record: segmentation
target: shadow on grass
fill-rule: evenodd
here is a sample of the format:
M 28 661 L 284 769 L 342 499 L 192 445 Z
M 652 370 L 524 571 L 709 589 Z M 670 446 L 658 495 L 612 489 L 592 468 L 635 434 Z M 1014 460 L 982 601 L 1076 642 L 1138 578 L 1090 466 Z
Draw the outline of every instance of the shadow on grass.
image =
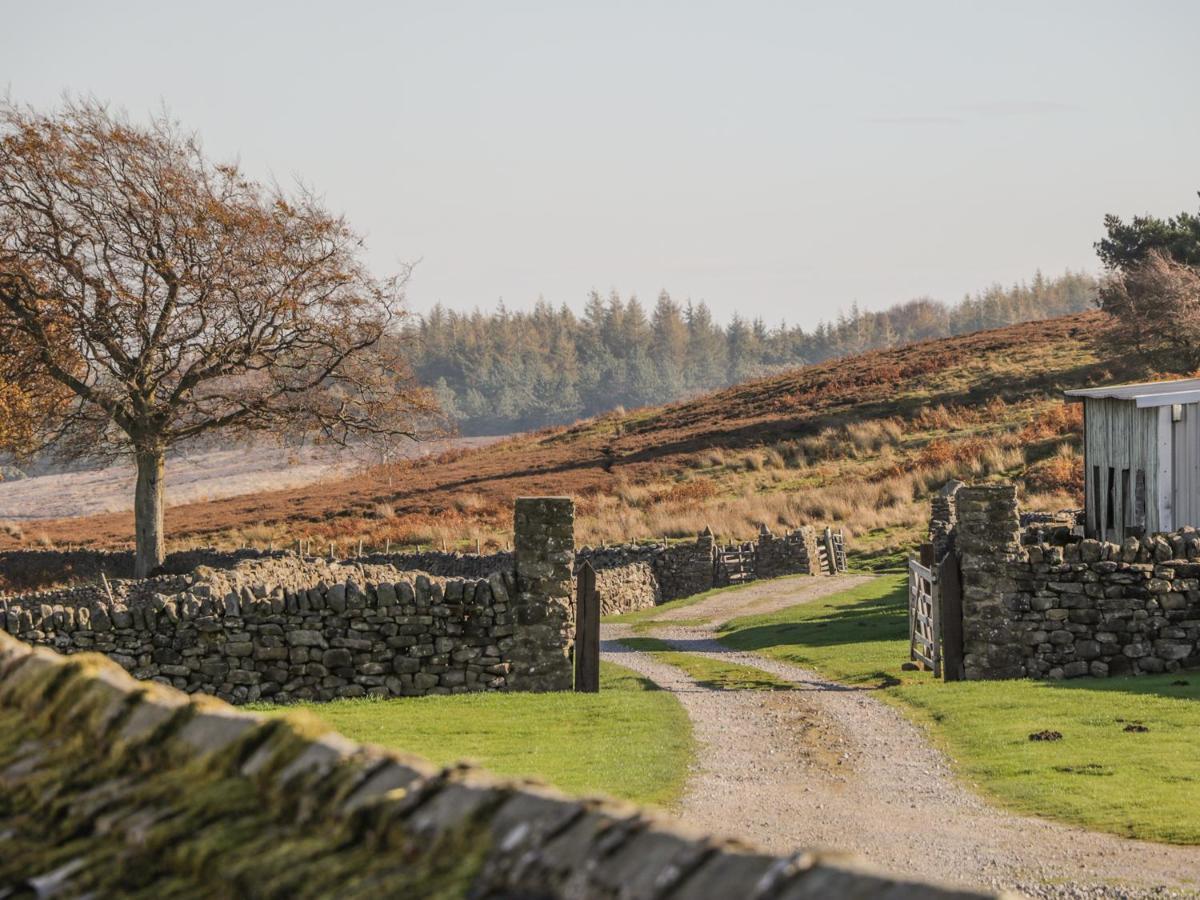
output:
M 1046 680 L 1039 683 L 1045 687 L 1057 691 L 1065 690 L 1092 691 L 1122 693 L 1138 696 L 1151 696 L 1171 699 L 1200 701 L 1200 669 L 1194 668 L 1177 672 L 1151 675 L 1121 676 L 1106 678 L 1080 678 L 1064 680 Z
M 720 691 L 734 690 L 852 692 L 888 687 L 900 682 L 884 671 L 869 675 L 881 682 L 876 685 L 849 685 L 821 679 L 783 678 L 745 662 L 720 659 L 721 654 L 737 655 L 741 652 L 715 644 L 710 639 L 690 640 L 671 639 L 670 643 L 657 638 L 626 637 L 619 640 L 604 643 L 601 649 L 610 654 L 633 653 L 657 654 L 665 663 L 681 669 L 701 688 Z M 703 669 L 716 669 L 712 674 L 704 674 Z
M 800 686 L 790 683 L 778 681 L 765 674 L 761 677 L 749 677 L 739 674 L 734 682 L 710 678 L 694 678 L 695 683 L 704 689 L 716 691 L 737 691 L 744 690 L 786 692 L 801 690 Z
M 721 628 L 721 640 L 730 647 L 739 650 L 754 651 L 781 646 L 827 647 L 855 643 L 904 640 L 907 635 L 906 593 L 901 589 L 879 598 L 868 599 L 849 605 L 825 605 L 835 611 L 792 622 L 767 623 L 737 627 L 737 619 Z
M 681 669 L 689 675 L 698 687 L 714 691 L 771 691 L 786 692 L 807 689 L 810 686 L 789 682 L 754 667 L 732 662 L 726 662 L 706 654 L 691 653 L 683 646 L 684 642 L 673 641 L 668 643 L 656 638 L 642 638 L 632 637 L 621 640 L 626 652 L 640 652 L 657 655 L 664 661 Z
M 600 690 L 607 688 L 610 692 L 614 690 L 639 691 L 662 691 L 662 686 L 653 682 L 645 676 L 631 671 L 621 673 L 617 676 L 611 676 L 607 678 L 601 672 L 600 681 Z

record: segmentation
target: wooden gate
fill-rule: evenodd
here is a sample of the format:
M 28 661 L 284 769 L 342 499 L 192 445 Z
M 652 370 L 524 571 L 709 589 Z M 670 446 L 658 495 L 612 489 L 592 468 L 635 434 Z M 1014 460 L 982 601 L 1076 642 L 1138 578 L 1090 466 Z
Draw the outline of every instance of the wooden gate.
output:
M 909 619 L 910 659 L 922 664 L 937 676 L 941 677 L 941 639 L 939 615 L 938 581 L 934 569 L 910 558 L 908 565 Z
M 818 560 L 820 570 L 826 574 L 835 575 L 846 572 L 847 568 L 844 533 L 841 529 L 836 530 L 826 527 L 823 534 L 823 539 L 818 546 Z
M 574 692 L 599 692 L 600 686 L 599 670 L 600 650 L 600 598 L 596 586 L 596 575 L 590 563 L 585 561 L 579 570 L 577 578 L 575 638 L 574 645 Z
M 728 584 L 737 584 L 755 579 L 755 551 L 753 542 L 739 545 L 728 546 L 721 548 L 718 557 L 718 578 Z

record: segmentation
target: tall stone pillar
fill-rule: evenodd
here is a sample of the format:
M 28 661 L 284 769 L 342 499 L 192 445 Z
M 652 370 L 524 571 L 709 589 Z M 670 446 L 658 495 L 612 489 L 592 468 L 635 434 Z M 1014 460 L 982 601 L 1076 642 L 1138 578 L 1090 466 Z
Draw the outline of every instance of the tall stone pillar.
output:
M 949 552 L 955 549 L 955 540 L 957 521 L 957 493 L 963 486 L 963 481 L 951 480 L 945 484 L 931 500 L 931 514 L 929 530 L 929 538 L 933 546 L 934 560 L 939 561 Z
M 803 525 L 798 530 L 803 550 L 803 558 L 804 572 L 812 576 L 822 575 L 816 529 L 811 525 Z
M 1014 485 L 1007 483 L 965 486 L 956 491 L 956 545 L 960 558 L 962 581 L 964 668 L 967 679 L 1021 677 L 1025 675 L 1023 635 L 1013 615 L 1022 601 L 1013 566 L 1023 558 L 1019 532 L 1019 516 Z
M 535 691 L 572 690 L 573 678 L 569 652 L 573 642 L 574 620 L 574 505 L 570 497 L 517 498 L 514 513 L 514 541 L 516 580 L 516 594 L 512 606 L 514 628 L 513 642 L 508 654 L 512 667 L 508 679 L 508 690 Z

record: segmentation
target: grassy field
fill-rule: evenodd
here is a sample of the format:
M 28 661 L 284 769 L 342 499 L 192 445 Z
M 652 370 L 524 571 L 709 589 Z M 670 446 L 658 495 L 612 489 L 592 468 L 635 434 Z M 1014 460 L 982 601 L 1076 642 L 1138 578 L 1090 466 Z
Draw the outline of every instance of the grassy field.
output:
M 389 700 L 349 700 L 299 706 L 347 737 L 421 755 L 440 765 L 471 759 L 494 773 L 515 777 L 536 777 L 572 794 L 603 794 L 670 809 L 679 799 L 694 751 L 690 722 L 678 700 L 625 668 L 602 662 L 602 688 L 600 694 L 544 693 L 486 693 Z M 251 708 L 277 715 L 297 708 L 260 704 Z
M 901 706 L 926 728 L 954 761 L 960 774 L 1008 807 L 1131 837 L 1177 843 L 1200 844 L 1200 752 L 1200 673 L 1053 682 L 1017 681 L 941 683 L 924 672 L 903 672 L 899 666 L 908 659 L 904 576 L 892 575 L 837 595 L 769 615 L 736 619 L 722 627 L 721 640 L 727 645 L 811 668 L 843 682 L 878 691 L 877 696 Z M 1045 730 L 1061 731 L 1061 741 L 1033 742 L 1028 735 Z M 1146 726 L 1147 732 L 1126 732 L 1130 724 Z

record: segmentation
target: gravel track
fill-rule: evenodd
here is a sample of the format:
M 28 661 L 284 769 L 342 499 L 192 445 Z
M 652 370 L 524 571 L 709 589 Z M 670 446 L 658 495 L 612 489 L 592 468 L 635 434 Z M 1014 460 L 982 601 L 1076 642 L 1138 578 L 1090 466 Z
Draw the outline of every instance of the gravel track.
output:
M 795 691 L 721 691 L 700 686 L 681 670 L 619 643 L 630 631 L 617 623 L 604 625 L 604 657 L 639 672 L 677 695 L 690 716 L 700 750 L 678 813 L 684 821 L 702 829 L 743 838 L 770 852 L 786 852 L 802 846 L 852 853 L 894 872 L 977 888 L 1006 889 L 1043 897 L 1200 897 L 1200 849 L 1141 842 L 1008 812 L 991 805 L 956 779 L 947 760 L 903 714 L 872 696 L 869 690 L 845 687 L 804 669 L 725 648 L 711 637 L 716 625 L 736 615 L 765 612 L 839 592 L 863 579 L 842 578 L 761 582 L 661 616 L 662 624 L 645 633 L 666 640 L 676 648 L 754 667 L 795 684 Z M 705 625 L 682 624 L 677 620 L 707 618 Z

